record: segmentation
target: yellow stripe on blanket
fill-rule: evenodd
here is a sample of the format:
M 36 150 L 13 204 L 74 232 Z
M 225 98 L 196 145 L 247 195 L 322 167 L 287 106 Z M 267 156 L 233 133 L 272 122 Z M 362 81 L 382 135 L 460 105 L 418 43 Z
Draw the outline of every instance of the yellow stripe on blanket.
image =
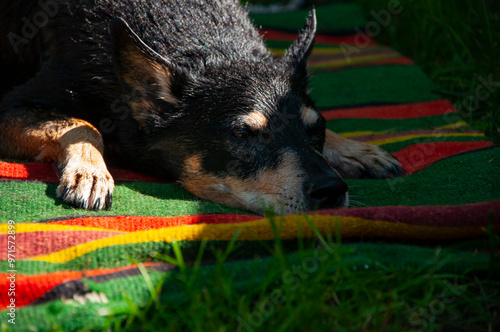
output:
M 36 223 L 17 223 L 15 226 L 16 234 L 25 233 L 44 231 L 104 231 L 108 232 L 114 230 L 93 227 L 89 227 L 72 225 L 45 224 Z M 8 234 L 8 225 L 0 225 L 0 234 Z
M 450 137 L 465 136 L 472 137 L 485 136 L 481 133 L 437 133 L 435 134 L 419 134 L 400 136 L 382 139 L 370 141 L 366 143 L 377 145 L 381 145 L 399 142 L 405 141 L 417 138 L 432 137 Z
M 457 122 L 442 126 L 441 126 L 437 128 L 444 129 L 453 129 L 468 126 L 470 125 L 464 121 L 460 121 L 458 122 Z
M 385 134 L 389 133 L 389 131 L 357 131 L 353 132 L 350 132 L 336 133 L 343 137 L 349 138 L 350 137 L 357 137 L 370 135 Z
M 271 240 L 275 238 L 274 231 L 268 218 L 255 221 L 242 223 L 220 224 L 203 224 L 172 227 L 129 233 L 85 243 L 50 254 L 31 258 L 29 260 L 43 261 L 55 263 L 64 263 L 95 250 L 109 246 L 149 242 L 197 241 L 204 240 L 219 240 L 226 241 L 230 240 L 239 232 L 237 239 L 241 241 Z M 438 239 L 452 239 L 484 235 L 484 230 L 478 227 L 443 227 L 419 226 L 392 222 L 368 220 L 354 217 L 344 217 L 325 215 L 314 215 L 309 217 L 319 232 L 324 235 L 335 234 L 336 223 L 341 231 L 342 237 L 350 237 L 357 236 L 387 238 Z M 315 233 L 304 216 L 294 215 L 279 218 L 275 224 L 281 239 L 293 239 L 299 236 L 306 237 L 314 237 Z

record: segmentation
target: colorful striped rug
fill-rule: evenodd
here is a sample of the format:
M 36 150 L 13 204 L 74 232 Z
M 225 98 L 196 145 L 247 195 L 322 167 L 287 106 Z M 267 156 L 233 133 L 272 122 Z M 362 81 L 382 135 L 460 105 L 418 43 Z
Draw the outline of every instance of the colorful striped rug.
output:
M 236 284 L 246 285 L 257 282 L 269 263 L 265 258 L 253 259 L 266 253 L 259 243 L 275 239 L 275 233 L 290 242 L 299 237 L 316 237 L 316 230 L 325 235 L 340 232 L 343 239 L 351 239 L 352 257 L 362 263 L 387 262 L 397 266 L 416 263 L 434 254 L 435 249 L 421 246 L 430 242 L 434 244 L 486 236 L 487 226 L 500 233 L 500 147 L 494 146 L 483 134 L 469 127 L 455 110 L 454 106 L 437 93 L 437 88 L 411 60 L 388 48 L 377 44 L 367 35 L 361 34 L 365 21 L 358 7 L 348 3 L 317 8 L 319 32 L 310 63 L 312 78 L 312 96 L 328 122 L 328 127 L 347 137 L 381 146 L 398 158 L 407 172 L 405 177 L 382 180 L 348 180 L 352 207 L 348 209 L 320 211 L 269 220 L 249 213 L 198 199 L 178 186 L 153 177 L 124 170 L 111 170 L 116 182 L 112 211 L 92 212 L 75 209 L 62 203 L 55 193 L 58 177 L 56 165 L 4 160 L 0 162 L 0 312 L 5 328 L 22 330 L 98 330 L 104 328 L 107 313 L 116 312 L 132 303 L 139 306 L 146 304 L 151 293 L 145 275 L 153 284 L 176 270 L 175 266 L 154 259 L 154 253 L 170 252 L 175 243 L 181 248 L 185 261 L 194 260 L 202 243 L 223 249 L 232 238 L 240 242 L 240 248 L 227 267 L 234 275 Z M 261 25 L 269 47 L 277 54 L 282 54 L 304 22 L 307 11 L 254 15 L 255 24 Z M 162 287 L 168 290 L 165 300 L 173 303 L 184 296 L 179 288 L 167 282 Z M 489 260 L 487 255 L 456 252 L 457 259 L 467 257 L 467 264 L 477 264 Z M 8 324 L 5 318 L 12 308 L 11 298 L 15 300 L 16 325 Z M 385 244 L 370 244 L 370 239 L 384 240 Z M 202 267 L 207 273 L 214 267 L 208 263 Z M 402 245 L 406 240 L 420 245 Z M 290 248 L 290 260 L 297 259 Z M 7 294 L 15 287 L 15 297 Z M 15 232 L 15 239 L 8 236 Z

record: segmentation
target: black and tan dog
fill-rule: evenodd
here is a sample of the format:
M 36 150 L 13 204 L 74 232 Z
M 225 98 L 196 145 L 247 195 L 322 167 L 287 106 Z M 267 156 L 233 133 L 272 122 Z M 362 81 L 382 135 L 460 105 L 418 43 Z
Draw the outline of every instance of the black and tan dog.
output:
M 236 0 L 71 0 L 0 0 L 0 155 L 4 157 L 27 158 L 59 163 L 62 173 L 57 193 L 65 201 L 85 209 L 110 209 L 114 184 L 105 164 L 104 153 L 132 168 L 177 179 L 189 191 L 202 198 L 257 212 L 271 207 L 277 212 L 289 213 L 316 208 L 346 207 L 348 203 L 347 187 L 341 177 L 388 177 L 403 171 L 394 158 L 377 147 L 345 139 L 325 129 L 325 120 L 318 112 L 308 94 L 307 58 L 312 49 L 316 27 L 314 10 L 310 15 L 298 38 L 282 58 L 275 58 L 265 47 L 260 35 Z

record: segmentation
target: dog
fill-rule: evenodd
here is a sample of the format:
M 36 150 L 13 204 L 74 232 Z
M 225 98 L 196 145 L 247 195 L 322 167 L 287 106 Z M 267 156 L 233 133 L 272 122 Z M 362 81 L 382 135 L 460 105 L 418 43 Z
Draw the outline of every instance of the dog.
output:
M 56 194 L 64 201 L 84 209 L 100 210 L 111 208 L 114 183 L 104 160 L 120 162 L 122 166 L 177 180 L 188 191 L 201 198 L 258 213 L 268 210 L 286 214 L 321 208 L 347 207 L 349 199 L 345 178 L 382 178 L 396 176 L 404 172 L 397 160 L 378 147 L 344 138 L 326 128 L 325 121 L 308 94 L 307 59 L 313 47 L 316 28 L 315 10 L 311 11 L 298 37 L 280 59 L 272 55 L 243 7 L 235 0 L 98 0 L 20 0 L 14 1 L 0 0 L 0 156 L 58 163 L 62 173 Z

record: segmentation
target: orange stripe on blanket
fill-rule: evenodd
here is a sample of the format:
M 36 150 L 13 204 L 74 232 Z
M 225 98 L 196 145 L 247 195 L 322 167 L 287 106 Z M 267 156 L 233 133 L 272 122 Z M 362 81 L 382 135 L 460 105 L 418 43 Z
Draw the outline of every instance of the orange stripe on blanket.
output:
M 33 162 L 25 163 L 18 163 L 0 162 L 0 180 L 15 180 L 36 181 L 40 181 L 52 183 L 58 183 L 59 179 L 57 173 L 58 172 L 57 167 L 53 164 Z M 118 169 L 111 169 L 109 170 L 115 181 L 136 181 L 147 182 L 164 183 L 169 182 L 164 179 L 131 171 Z
M 316 43 L 336 45 L 346 44 L 349 45 L 357 45 L 361 44 L 365 46 L 376 45 L 375 41 L 372 38 L 365 34 L 360 34 L 344 36 L 329 36 L 320 34 L 315 36 Z M 268 29 L 261 29 L 260 34 L 264 36 L 265 39 L 268 39 L 282 41 L 288 41 L 292 42 L 296 40 L 299 34 L 293 33 L 279 31 Z
M 86 276 L 88 277 L 113 273 L 137 268 L 137 264 L 124 267 L 105 269 L 88 270 L 80 272 L 64 271 L 38 275 L 31 275 L 15 274 L 16 303 L 16 307 L 27 305 L 38 299 L 54 287 L 65 282 L 81 279 Z M 10 284 L 10 280 L 6 278 L 11 276 L 10 274 L 0 273 L 0 290 L 1 294 L 7 294 Z M 10 300 L 8 296 L 0 296 L 0 311 L 6 308 Z M 144 263 L 145 266 L 155 265 L 153 263 Z
M 208 240 L 229 241 L 236 235 L 239 241 L 273 240 L 276 235 L 267 218 L 249 222 L 237 224 L 223 224 L 209 225 L 205 224 L 173 227 L 136 232 L 98 240 L 80 245 L 47 255 L 32 258 L 31 260 L 58 263 L 62 263 L 70 261 L 85 254 L 101 248 L 118 245 L 152 242 L 194 241 Z M 374 237 L 420 239 L 456 239 L 473 237 L 486 235 L 484 227 L 439 227 L 414 225 L 375 220 L 369 220 L 353 217 L 344 217 L 325 215 L 311 215 L 310 218 L 319 232 L 325 235 L 335 233 L 337 223 L 343 237 Z M 304 216 L 298 215 L 292 215 L 279 218 L 276 222 L 278 234 L 282 239 L 294 239 L 298 236 L 309 237 L 315 237 L 316 233 L 309 225 Z M 498 231 L 498 225 L 494 225 L 495 231 Z
M 489 141 L 472 141 L 470 142 L 439 142 L 415 144 L 394 153 L 393 154 L 399 161 L 407 173 L 410 174 L 421 170 L 435 162 L 448 157 L 461 153 L 475 150 L 491 146 L 494 144 Z
M 185 225 L 206 224 L 233 223 L 240 223 L 258 219 L 258 216 L 227 214 L 219 215 L 206 215 L 175 217 L 122 216 L 110 217 L 86 217 L 71 219 L 60 220 L 52 222 L 40 223 L 22 223 L 16 224 L 16 234 L 34 233 L 41 232 L 59 232 L 84 231 L 88 232 L 97 231 L 105 232 L 109 231 L 124 232 L 131 232 L 140 231 Z M 0 226 L 0 234 L 8 234 L 8 225 L 4 224 Z
M 361 118 L 384 119 L 407 119 L 432 116 L 455 112 L 454 111 L 454 107 L 448 100 L 439 100 L 427 102 L 410 104 L 386 106 L 367 107 L 326 111 L 322 111 L 321 113 L 325 118 L 327 120 L 349 118 Z
M 176 217 L 159 217 L 137 216 L 96 217 L 90 217 L 62 220 L 46 223 L 53 225 L 63 225 L 74 226 L 93 227 L 105 230 L 111 230 L 127 232 L 131 232 L 140 231 L 185 225 L 206 224 L 237 223 L 245 222 L 257 219 L 259 217 L 248 215 L 223 214 L 221 215 L 204 215 Z

